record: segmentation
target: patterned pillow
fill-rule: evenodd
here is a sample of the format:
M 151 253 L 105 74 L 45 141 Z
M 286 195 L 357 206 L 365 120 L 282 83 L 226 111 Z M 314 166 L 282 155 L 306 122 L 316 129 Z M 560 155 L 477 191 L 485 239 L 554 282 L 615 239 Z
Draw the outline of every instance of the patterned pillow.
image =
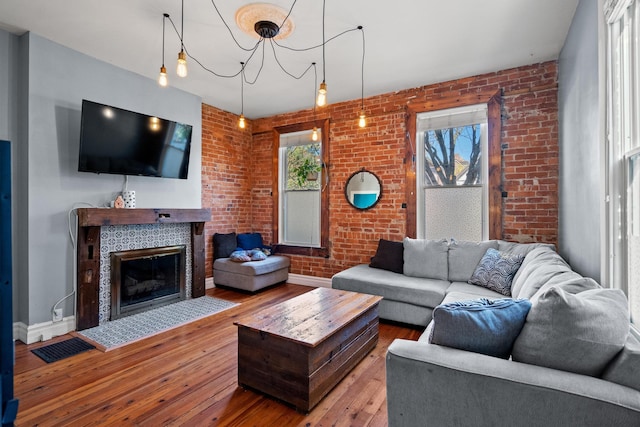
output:
M 511 296 L 511 286 L 513 278 L 525 258 L 523 254 L 509 254 L 490 248 L 486 252 L 478 264 L 468 283 L 484 287 L 506 296 Z
M 252 261 L 261 261 L 266 259 L 267 255 L 259 249 L 253 249 L 255 250 L 248 251 L 246 251 L 250 253 L 250 256 Z
M 236 250 L 229 256 L 230 260 L 236 262 L 244 262 L 251 261 L 251 258 L 245 250 Z

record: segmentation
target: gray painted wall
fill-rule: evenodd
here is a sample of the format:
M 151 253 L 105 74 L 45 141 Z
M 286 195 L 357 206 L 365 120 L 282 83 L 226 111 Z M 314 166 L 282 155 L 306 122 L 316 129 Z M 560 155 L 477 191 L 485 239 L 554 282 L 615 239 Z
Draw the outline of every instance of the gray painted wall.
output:
M 601 214 L 601 202 L 604 184 L 601 179 L 601 168 L 603 164 L 603 131 L 601 121 L 602 113 L 600 94 L 598 19 L 598 0 L 580 0 L 559 60 L 559 136 L 560 142 L 559 251 L 575 270 L 583 275 L 602 281 L 601 262 L 602 249 L 601 232 L 603 225 Z
M 18 104 L 24 104 L 16 126 L 23 130 L 18 137 L 20 147 L 16 164 L 18 177 L 17 190 L 19 223 L 14 225 L 14 231 L 19 237 L 17 255 L 19 283 L 17 283 L 19 298 L 17 320 L 29 325 L 51 321 L 51 309 L 55 303 L 73 290 L 75 253 L 70 242 L 68 230 L 68 213 L 76 204 L 85 203 L 103 207 L 122 190 L 124 177 L 114 175 L 100 175 L 77 172 L 81 108 L 82 98 L 194 125 L 188 180 L 165 179 L 146 177 L 130 177 L 128 188 L 136 191 L 137 208 L 201 208 L 201 98 L 170 87 L 161 89 L 155 81 L 116 67 L 52 42 L 30 32 L 20 37 L 18 57 L 22 63 L 18 82 L 13 78 L 8 84 L 20 87 Z M 64 316 L 73 315 L 73 297 L 58 307 L 64 307 Z

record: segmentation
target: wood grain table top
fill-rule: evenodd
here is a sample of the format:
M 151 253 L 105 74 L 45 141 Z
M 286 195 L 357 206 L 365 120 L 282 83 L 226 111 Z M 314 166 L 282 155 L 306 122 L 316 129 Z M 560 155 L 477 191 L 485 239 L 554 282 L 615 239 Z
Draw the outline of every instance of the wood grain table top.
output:
M 378 303 L 383 297 L 327 288 L 316 288 L 314 290 L 260 311 L 254 314 L 240 319 L 233 323 L 236 325 L 297 342 L 304 346 L 314 347 L 318 345 L 338 329 L 349 323 L 352 319 Z

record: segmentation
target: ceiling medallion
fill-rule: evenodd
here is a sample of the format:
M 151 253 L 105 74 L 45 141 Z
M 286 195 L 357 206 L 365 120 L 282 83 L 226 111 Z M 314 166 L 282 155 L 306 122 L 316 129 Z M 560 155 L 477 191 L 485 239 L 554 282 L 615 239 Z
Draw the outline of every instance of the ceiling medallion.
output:
M 235 17 L 238 27 L 244 32 L 256 38 L 273 38 L 279 40 L 287 38 L 293 31 L 295 27 L 291 16 L 287 17 L 287 11 L 277 6 L 266 3 L 252 3 L 244 6 L 237 10 Z M 286 21 L 281 29 L 279 27 L 286 18 Z

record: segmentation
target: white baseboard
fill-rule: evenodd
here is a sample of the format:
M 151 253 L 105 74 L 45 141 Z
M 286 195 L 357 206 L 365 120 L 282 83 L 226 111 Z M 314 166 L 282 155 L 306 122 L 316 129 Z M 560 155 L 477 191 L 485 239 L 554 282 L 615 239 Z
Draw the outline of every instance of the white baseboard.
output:
M 57 336 L 63 335 L 76 330 L 76 323 L 75 316 L 64 317 L 61 322 L 54 322 L 50 321 L 31 325 L 28 326 L 21 322 L 17 322 L 13 324 L 13 336 L 14 340 L 19 340 L 26 344 L 30 344 L 41 341 L 45 341 Z M 287 282 L 293 284 L 315 287 L 320 287 L 331 288 L 331 279 L 319 277 L 296 274 L 289 274 Z M 208 289 L 215 287 L 212 277 L 205 280 L 205 288 Z
M 331 288 L 331 278 L 326 278 L 296 274 L 289 273 L 287 283 L 296 284 L 315 287 L 320 287 Z
M 30 344 L 41 341 L 45 341 L 57 336 L 63 335 L 75 330 L 76 330 L 76 325 L 75 316 L 69 316 L 58 322 L 54 322 L 50 321 L 31 325 L 28 326 L 21 322 L 17 322 L 13 324 L 13 336 L 14 340 L 19 340 L 26 344 Z

